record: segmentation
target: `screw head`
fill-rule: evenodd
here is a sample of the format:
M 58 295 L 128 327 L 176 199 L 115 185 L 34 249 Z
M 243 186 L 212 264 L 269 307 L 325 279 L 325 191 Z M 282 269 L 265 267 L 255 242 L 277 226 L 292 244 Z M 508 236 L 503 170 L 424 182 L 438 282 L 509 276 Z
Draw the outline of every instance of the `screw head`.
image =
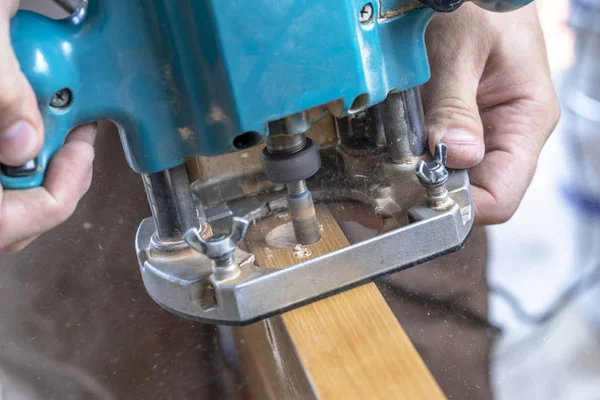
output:
M 56 92 L 52 98 L 50 102 L 50 106 L 57 108 L 64 108 L 70 105 L 72 97 L 72 93 L 67 87 Z
M 365 24 L 371 21 L 371 20 L 373 16 L 373 7 L 371 3 L 368 3 L 364 5 L 360 11 L 359 18 L 360 23 Z

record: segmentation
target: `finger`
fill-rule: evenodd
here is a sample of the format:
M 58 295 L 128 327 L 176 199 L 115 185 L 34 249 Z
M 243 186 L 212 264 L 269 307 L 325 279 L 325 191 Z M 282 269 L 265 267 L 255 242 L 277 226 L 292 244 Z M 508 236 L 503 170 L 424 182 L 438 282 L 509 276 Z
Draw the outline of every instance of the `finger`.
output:
M 65 141 L 65 143 L 76 141 L 80 141 L 85 143 L 93 147 L 94 146 L 97 134 L 97 127 L 98 129 L 97 123 L 93 123 L 86 125 L 82 126 L 75 129 L 69 134 Z
M 12 254 L 20 252 L 22 250 L 28 246 L 39 237 L 39 235 L 35 235 L 35 236 L 17 243 L 7 246 L 4 248 L 0 249 L 0 253 L 7 254 Z
M 487 154 L 482 163 L 470 170 L 471 190 L 475 209 L 476 225 L 490 225 L 503 223 L 512 217 L 518 208 L 535 171 L 537 159 L 525 153 L 517 155 L 502 151 L 495 151 Z
M 10 18 L 15 14 L 18 9 L 20 1 L 21 0 L 4 0 L 0 2 L 0 18 L 4 18 L 4 15 L 8 16 L 8 18 Z
M 515 20 L 502 16 L 498 17 L 498 23 L 505 29 L 527 39 L 516 43 L 500 34 L 492 50 L 492 62 L 488 66 L 480 87 L 478 100 L 482 109 L 481 116 L 483 124 L 486 128 L 485 141 L 487 153 L 482 163 L 470 171 L 474 200 L 477 206 L 476 215 L 477 224 L 496 224 L 506 222 L 516 211 L 534 175 L 541 150 L 560 119 L 560 109 L 552 83 L 542 34 L 535 7 L 528 7 L 515 13 Z
M 560 111 L 555 97 L 550 96 L 542 101 L 530 99 L 522 99 L 490 109 L 481 115 L 488 130 L 486 134 L 486 146 L 488 150 L 483 162 L 470 171 L 474 201 L 477 205 L 476 222 L 481 225 L 504 223 L 514 215 L 535 173 L 538 158 L 544 144 L 558 122 Z M 551 90 L 550 77 L 545 86 Z M 540 92 L 544 91 L 544 86 L 538 86 Z
M 427 31 L 426 39 L 431 68 L 431 79 L 423 88 L 423 97 L 427 128 L 429 133 L 429 146 L 432 150 L 442 140 L 448 147 L 448 166 L 452 168 L 469 168 L 479 163 L 484 155 L 483 129 L 477 103 L 477 90 L 491 44 L 487 37 L 481 33 L 486 29 L 466 25 L 471 21 L 479 21 L 481 12 L 473 7 L 466 6 L 457 11 L 463 18 L 445 15 L 437 15 Z M 465 40 L 457 40 L 448 32 L 457 32 Z M 472 18 L 465 18 L 465 14 L 473 14 Z
M 79 127 L 70 134 L 62 148 L 55 155 L 50 166 L 44 183 L 44 187 L 58 203 L 67 206 L 66 208 L 71 210 L 66 217 L 70 216 L 80 198 L 87 192 L 91 183 L 93 161 L 94 157 L 94 150 L 93 145 L 95 140 L 97 128 L 96 124 Z
M 26 190 L 0 192 L 0 251 L 7 251 L 14 248 L 16 244 L 49 230 L 63 222 L 72 215 L 78 202 L 88 190 L 91 182 L 94 153 L 93 144 L 96 132 L 96 125 L 88 125 L 78 128 L 72 132 L 65 143 L 53 157 L 43 187 Z
M 19 2 L 15 0 L 0 0 L 0 163 L 15 166 L 20 165 L 35 157 L 43 145 L 43 124 L 34 93 L 26 78 L 21 71 L 16 57 L 12 49 L 9 30 L 9 20 L 18 7 Z

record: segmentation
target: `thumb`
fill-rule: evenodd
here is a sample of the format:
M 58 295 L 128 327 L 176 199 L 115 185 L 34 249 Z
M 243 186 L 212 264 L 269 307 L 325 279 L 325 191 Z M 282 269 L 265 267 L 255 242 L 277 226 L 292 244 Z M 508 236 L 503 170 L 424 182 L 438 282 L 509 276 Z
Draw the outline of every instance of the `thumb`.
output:
M 464 76 L 460 78 L 455 77 L 451 78 L 448 73 L 439 74 L 423 88 L 429 93 L 424 96 L 424 104 L 426 123 L 429 135 L 429 148 L 434 150 L 436 143 L 443 142 L 448 146 L 448 159 L 447 163 L 450 168 L 464 169 L 473 167 L 481 162 L 485 154 L 485 147 L 483 139 L 483 128 L 476 100 L 476 93 L 477 87 Z
M 13 166 L 18 166 L 35 157 L 43 144 L 43 124 L 34 92 L 20 69 L 19 64 L 11 46 L 9 23 L 19 4 L 19 0 L 0 0 L 0 163 Z
M 426 124 L 429 135 L 429 148 L 434 150 L 436 143 L 443 142 L 448 146 L 448 167 L 462 169 L 473 167 L 481 162 L 485 154 L 485 146 L 483 138 L 483 128 L 477 103 L 477 94 L 479 83 L 487 57 L 481 52 L 486 48 L 478 43 L 471 43 L 467 40 L 457 41 L 453 40 L 451 20 L 445 21 L 447 16 L 437 16 L 427 32 L 428 55 L 431 67 L 431 79 L 422 87 L 422 95 Z

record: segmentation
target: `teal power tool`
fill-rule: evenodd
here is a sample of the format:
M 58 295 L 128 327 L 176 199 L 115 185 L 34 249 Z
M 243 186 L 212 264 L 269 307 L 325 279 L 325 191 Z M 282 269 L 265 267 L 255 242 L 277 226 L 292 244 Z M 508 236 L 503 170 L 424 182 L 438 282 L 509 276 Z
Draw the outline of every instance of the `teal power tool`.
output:
M 435 160 L 427 159 L 427 139 L 418 87 L 430 78 L 423 33 L 434 13 L 455 11 L 464 0 L 312 0 L 292 1 L 270 0 L 129 0 L 55 0 L 71 15 L 59 21 L 21 10 L 11 22 L 12 41 L 22 69 L 35 89 L 46 128 L 46 142 L 38 157 L 19 167 L 0 166 L 0 183 L 7 189 L 26 189 L 42 184 L 48 164 L 73 127 L 94 121 L 109 120 L 117 124 L 130 167 L 142 175 L 154 217 L 141 222 L 136 241 L 142 277 L 150 295 L 162 306 L 185 317 L 212 323 L 243 324 L 267 317 L 460 248 L 471 229 L 474 219 L 466 172 L 445 170 L 445 146 L 437 147 Z M 313 202 L 357 202 L 371 211 L 387 228 L 342 250 L 276 271 L 262 270 L 242 242 L 248 224 L 278 212 L 290 213 L 297 246 L 308 246 L 320 240 L 320 229 Z M 217 158 L 236 151 L 242 159 L 261 143 L 260 166 L 255 170 L 225 174 L 191 185 L 183 162 L 193 157 Z M 327 145 L 306 133 L 329 117 L 335 122 L 336 143 Z M 528 4 L 531 0 L 480 0 L 473 3 L 492 11 L 509 11 Z M 419 201 L 409 204 L 398 182 L 419 189 Z M 207 239 L 205 233 L 209 225 L 227 227 Z M 266 181 L 248 189 L 245 181 Z

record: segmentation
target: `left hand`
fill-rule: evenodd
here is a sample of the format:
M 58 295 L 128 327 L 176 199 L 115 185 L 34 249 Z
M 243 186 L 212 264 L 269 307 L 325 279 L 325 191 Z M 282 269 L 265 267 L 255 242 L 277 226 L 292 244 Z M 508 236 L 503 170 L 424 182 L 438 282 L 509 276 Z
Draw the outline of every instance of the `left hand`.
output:
M 81 197 L 87 192 L 91 182 L 94 153 L 93 146 L 96 134 L 96 124 L 76 128 L 68 137 L 64 145 L 52 158 L 43 186 L 25 190 L 4 190 L 0 184 L 0 254 L 17 252 L 25 247 L 41 234 L 64 222 L 74 211 Z M 35 93 L 21 70 L 11 44 L 9 32 L 9 21 L 19 7 L 19 0 L 0 0 L 0 163 L 11 166 L 18 166 L 37 156 L 43 144 L 44 138 L 44 127 Z

